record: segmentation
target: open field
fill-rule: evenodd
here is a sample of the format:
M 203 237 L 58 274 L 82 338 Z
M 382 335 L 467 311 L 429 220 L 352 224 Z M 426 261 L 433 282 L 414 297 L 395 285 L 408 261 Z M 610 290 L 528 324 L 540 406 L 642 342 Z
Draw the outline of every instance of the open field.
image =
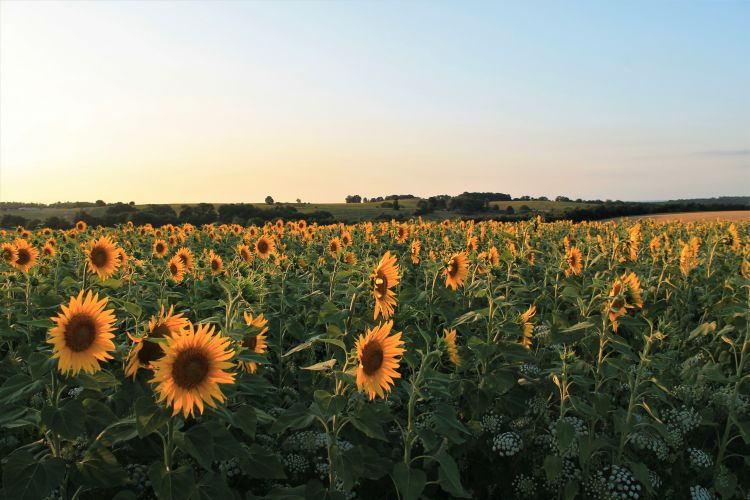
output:
M 750 222 L 750 211 L 744 210 L 736 211 L 723 211 L 701 212 L 677 213 L 654 214 L 648 215 L 626 217 L 626 219 L 633 219 L 642 220 L 646 219 L 661 222 L 670 222 L 674 221 L 685 222 L 725 221 L 734 222 Z
M 750 437 L 749 223 L 660 224 L 649 220 L 576 224 L 527 222 L 368 223 L 316 227 L 294 222 L 247 227 L 234 225 L 131 227 L 0 233 L 0 409 L 0 444 L 4 498 L 27 499 L 272 498 L 489 498 L 747 498 L 750 482 L 747 472 Z

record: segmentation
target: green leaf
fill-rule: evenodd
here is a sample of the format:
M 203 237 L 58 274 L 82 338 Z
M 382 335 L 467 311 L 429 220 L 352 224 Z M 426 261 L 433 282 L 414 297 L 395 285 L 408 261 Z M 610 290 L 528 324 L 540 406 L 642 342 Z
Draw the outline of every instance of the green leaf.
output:
M 186 465 L 174 470 L 167 470 L 163 462 L 157 461 L 150 466 L 149 470 L 149 474 L 154 492 L 160 500 L 180 500 L 189 498 L 194 488 L 194 480 L 192 468 Z
M 208 471 L 212 471 L 212 464 L 214 460 L 214 443 L 212 434 L 204 425 L 195 425 L 185 432 L 174 431 L 174 440 L 175 444 L 179 449 L 193 457 L 196 461 Z
M 49 458 L 38 462 L 27 450 L 17 450 L 5 459 L 3 467 L 3 486 L 6 498 L 17 500 L 40 500 L 46 498 L 63 481 L 65 474 L 65 461 L 59 458 Z
M 243 467 L 243 471 L 251 478 L 268 479 L 282 479 L 286 478 L 282 464 L 277 459 L 275 455 L 259 445 L 253 444 L 247 448 L 247 454 L 240 458 L 240 462 Z
M 315 418 L 306 405 L 302 403 L 296 403 L 279 416 L 272 426 L 270 432 L 273 434 L 280 433 L 288 429 L 301 429 L 309 426 Z
M 17 374 L 7 379 L 0 388 L 0 402 L 7 404 L 26 399 L 41 389 L 44 386 L 40 380 L 32 380 L 32 378 L 24 374 Z
M 547 481 L 553 484 L 557 479 L 562 470 L 562 458 L 558 456 L 554 455 L 550 455 L 545 458 L 543 467 L 546 475 Z
M 442 451 L 434 457 L 439 463 L 438 480 L 442 489 L 453 496 L 463 498 L 470 498 L 471 496 L 463 487 L 460 480 L 460 474 L 455 460 L 445 451 Z
M 76 400 L 70 400 L 59 408 L 56 408 L 48 406 L 42 409 L 41 416 L 42 423 L 63 437 L 69 439 L 74 439 L 85 434 L 85 422 L 86 414 L 80 401 Z
M 242 430 L 245 434 L 251 438 L 255 437 L 257 422 L 257 415 L 254 408 L 247 406 L 242 406 L 231 413 L 233 425 Z
M 123 303 L 123 308 L 130 314 L 136 318 L 140 317 L 142 313 L 142 308 L 139 304 L 128 302 Z
M 455 411 L 452 407 L 446 404 L 442 404 L 437 406 L 433 414 L 433 419 L 436 431 L 444 436 L 454 443 L 459 444 L 466 440 L 460 435 L 470 435 L 468 429 L 456 418 Z
M 165 426 L 171 417 L 167 411 L 157 406 L 151 397 L 147 396 L 142 396 L 136 400 L 135 406 L 136 424 L 137 433 L 139 437 L 144 438 L 154 432 Z
M 561 418 L 557 423 L 555 429 L 558 448 L 561 452 L 568 450 L 575 436 L 575 429 L 571 423 Z
M 418 469 L 413 469 L 408 467 L 402 462 L 397 462 L 394 467 L 391 476 L 400 494 L 402 500 L 414 500 L 418 499 L 423 491 L 426 484 L 426 474 L 422 471 Z
M 127 476 L 124 471 L 119 465 L 114 455 L 107 449 L 102 447 L 92 451 L 87 452 L 82 460 L 74 464 L 74 470 L 75 482 L 77 483 L 95 487 L 112 488 L 124 484 Z
M 301 369 L 312 371 L 324 371 L 329 370 L 333 368 L 337 361 L 336 359 L 328 359 L 330 360 L 320 362 L 306 367 L 302 367 Z

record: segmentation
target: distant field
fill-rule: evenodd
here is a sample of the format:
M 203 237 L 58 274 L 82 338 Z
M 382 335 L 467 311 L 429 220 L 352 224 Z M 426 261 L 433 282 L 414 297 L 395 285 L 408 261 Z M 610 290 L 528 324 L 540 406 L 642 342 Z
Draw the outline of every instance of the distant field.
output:
M 623 219 L 652 219 L 658 221 L 668 222 L 675 221 L 683 222 L 704 221 L 713 221 L 717 220 L 726 221 L 750 221 L 750 209 L 743 211 L 721 211 L 699 212 L 677 213 L 671 213 L 633 216 L 625 217 Z
M 386 202 L 350 203 L 283 203 L 283 205 L 292 206 L 300 213 L 307 214 L 318 211 L 326 211 L 331 213 L 335 218 L 355 221 L 373 219 L 381 215 L 389 217 L 402 216 L 412 216 L 416 209 L 419 199 L 405 199 L 399 201 L 400 210 L 396 211 L 391 208 L 380 206 Z M 545 201 L 503 201 L 489 203 L 499 207 L 500 214 L 504 214 L 508 206 L 512 206 L 516 214 L 520 213 L 521 206 L 526 205 L 532 213 L 551 214 L 557 214 L 567 209 L 591 206 L 584 203 Z M 34 219 L 43 220 L 52 216 L 57 216 L 71 221 L 80 209 L 74 208 L 25 208 L 23 209 L 0 209 L 0 216 L 7 214 L 22 216 L 29 220 Z M 441 211 L 436 211 L 424 217 L 430 220 L 439 220 L 461 216 L 455 212 Z M 106 207 L 90 207 L 83 209 L 88 213 L 96 216 L 105 214 Z M 257 208 L 265 209 L 270 206 L 262 202 L 252 203 Z M 182 204 L 171 202 L 170 206 L 178 213 Z M 489 213 L 478 213 L 473 216 L 477 218 L 487 217 L 495 212 Z M 141 210 L 147 205 L 134 205 Z M 217 210 L 223 204 L 214 204 Z

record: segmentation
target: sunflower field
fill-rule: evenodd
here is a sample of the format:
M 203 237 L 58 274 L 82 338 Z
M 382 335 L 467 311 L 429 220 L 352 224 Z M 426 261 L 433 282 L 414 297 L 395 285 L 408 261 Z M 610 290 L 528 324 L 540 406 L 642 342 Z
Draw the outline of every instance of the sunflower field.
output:
M 515 223 L 423 220 L 320 226 L 299 221 L 247 227 L 238 225 L 88 227 L 81 221 L 70 231 L 43 229 L 0 231 L 0 440 L 3 497 L 10 499 L 254 499 L 445 498 L 750 499 L 750 223 L 544 222 L 538 219 Z

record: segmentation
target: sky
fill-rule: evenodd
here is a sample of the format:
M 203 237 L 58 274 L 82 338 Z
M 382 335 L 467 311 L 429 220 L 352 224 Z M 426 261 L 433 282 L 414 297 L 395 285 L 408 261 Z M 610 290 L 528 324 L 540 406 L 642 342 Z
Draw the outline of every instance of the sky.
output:
M 466 191 L 489 191 L 523 195 L 595 199 L 652 200 L 750 194 L 750 1 L 377 1 L 16 1 L 0 0 L 0 201 L 133 201 L 137 203 L 260 202 L 269 194 L 278 201 L 341 202 L 348 193 L 364 196 L 457 194 Z

